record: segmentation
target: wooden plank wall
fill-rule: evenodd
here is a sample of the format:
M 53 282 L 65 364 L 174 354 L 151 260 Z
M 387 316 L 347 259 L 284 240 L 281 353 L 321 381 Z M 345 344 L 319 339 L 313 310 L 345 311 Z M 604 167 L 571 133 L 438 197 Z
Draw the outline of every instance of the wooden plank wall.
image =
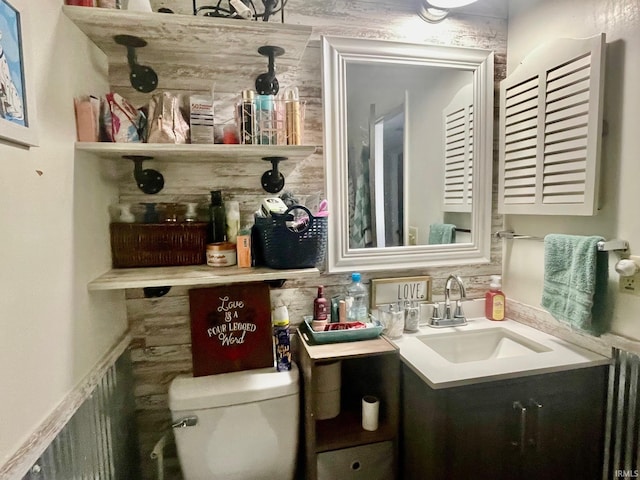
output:
M 506 56 L 506 0 L 487 0 L 461 13 L 454 13 L 441 24 L 428 24 L 417 16 L 414 0 L 290 0 L 286 8 L 286 23 L 313 25 L 313 35 L 299 67 L 280 79 L 281 86 L 299 86 L 302 99 L 306 102 L 305 134 L 304 144 L 323 145 L 321 88 L 320 35 L 324 34 L 465 46 L 493 49 L 496 54 L 496 83 L 504 77 Z M 141 454 L 145 479 L 155 478 L 155 466 L 148 456 L 154 444 L 169 429 L 170 417 L 167 401 L 168 384 L 178 374 L 191 372 L 188 288 L 174 287 L 166 297 L 147 300 L 139 288 L 126 291 L 126 305 L 133 339 L 132 354 L 136 382 L 135 389 Z M 165 190 L 154 197 L 154 201 L 197 201 L 207 205 L 210 190 L 222 189 L 226 198 L 240 201 L 243 224 L 249 224 L 254 211 L 265 194 L 260 188 L 259 176 L 242 176 L 237 164 L 230 162 L 226 165 L 209 165 L 202 163 L 160 166 L 166 181 Z M 310 312 L 317 285 L 324 284 L 327 297 L 340 292 L 349 281 L 348 275 L 333 275 L 321 274 L 319 278 L 306 281 L 288 281 L 283 288 L 272 290 L 272 304 L 282 302 L 288 306 L 293 324 L 300 323 L 302 315 Z M 287 177 L 285 188 L 297 193 L 324 196 L 324 179 L 323 156 L 321 148 L 318 153 L 299 163 Z M 501 243 L 494 241 L 492 245 L 492 260 L 490 264 L 454 268 L 467 284 L 467 292 L 470 297 L 478 297 L 484 294 L 491 274 L 499 274 L 501 270 Z M 365 283 L 377 278 L 428 274 L 433 277 L 434 300 L 442 300 L 444 282 L 452 268 L 433 268 L 369 273 L 362 275 Z M 123 173 L 120 185 L 121 201 L 132 202 L 150 201 L 135 186 L 130 176 L 131 164 L 119 165 Z M 147 99 L 136 96 L 122 72 L 110 72 L 112 87 L 139 105 Z M 152 0 L 152 8 L 168 7 L 177 12 L 191 13 L 191 0 Z M 171 445 L 167 450 L 168 478 L 181 478 Z M 235 94 L 228 92 L 216 97 L 216 107 L 221 111 L 236 100 Z M 495 190 L 492 232 L 501 228 L 501 219 L 495 212 Z M 265 171 L 271 166 L 265 162 Z

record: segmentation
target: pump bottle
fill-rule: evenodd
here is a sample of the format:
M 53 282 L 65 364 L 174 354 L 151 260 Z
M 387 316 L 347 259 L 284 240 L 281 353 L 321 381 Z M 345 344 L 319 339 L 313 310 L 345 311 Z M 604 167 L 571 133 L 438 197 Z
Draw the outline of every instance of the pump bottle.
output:
M 490 289 L 485 296 L 485 315 L 487 319 L 497 321 L 505 320 L 505 309 L 506 299 L 504 294 L 501 290 L 501 276 L 497 275 L 492 275 L 491 278 Z
M 317 296 L 314 300 L 313 308 L 314 312 L 314 320 L 326 321 L 328 317 L 328 302 L 324 295 L 324 286 L 318 286 L 317 292 Z

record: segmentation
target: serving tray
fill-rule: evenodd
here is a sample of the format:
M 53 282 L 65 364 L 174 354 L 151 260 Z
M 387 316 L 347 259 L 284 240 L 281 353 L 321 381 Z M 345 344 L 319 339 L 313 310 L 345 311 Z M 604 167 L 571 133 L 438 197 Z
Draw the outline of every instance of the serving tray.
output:
M 383 327 L 375 323 L 365 328 L 353 329 L 337 330 L 318 332 L 314 331 L 309 323 L 311 317 L 305 317 L 299 328 L 304 337 L 307 342 L 316 344 L 339 343 L 373 339 L 378 337 L 382 334 Z

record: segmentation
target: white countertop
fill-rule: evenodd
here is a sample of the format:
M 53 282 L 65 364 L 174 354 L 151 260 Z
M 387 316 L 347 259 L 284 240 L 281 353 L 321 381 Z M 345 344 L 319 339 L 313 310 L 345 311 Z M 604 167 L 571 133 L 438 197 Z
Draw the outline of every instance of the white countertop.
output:
M 483 315 L 484 301 L 465 302 L 465 312 L 468 324 L 463 326 L 442 328 L 422 327 L 418 333 L 405 333 L 399 338 L 390 340 L 399 348 L 401 359 L 432 388 L 438 389 L 527 376 L 609 364 L 610 359 L 528 326 L 508 319 L 499 322 L 487 320 Z M 485 329 L 495 327 L 501 327 L 544 346 L 548 351 L 517 356 L 459 363 L 450 362 L 437 353 L 420 340 L 422 336 Z

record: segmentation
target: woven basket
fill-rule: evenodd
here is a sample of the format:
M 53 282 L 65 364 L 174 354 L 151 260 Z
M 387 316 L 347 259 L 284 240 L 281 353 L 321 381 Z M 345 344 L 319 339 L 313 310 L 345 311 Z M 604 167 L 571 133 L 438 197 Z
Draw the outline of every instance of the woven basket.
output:
M 278 269 L 310 268 L 323 263 L 327 244 L 328 222 L 327 217 L 314 217 L 306 207 L 298 205 L 294 205 L 281 215 L 276 215 L 266 218 L 256 217 L 255 222 L 253 236 L 256 248 L 257 261 L 271 268 Z M 297 231 L 290 227 L 292 217 L 289 213 L 297 209 L 303 210 L 308 215 L 308 223 Z
M 192 223 L 169 223 L 155 224 L 133 223 L 110 223 L 110 230 L 112 258 L 113 268 L 196 265 L 206 263 L 206 245 L 208 222 L 194 222 Z

